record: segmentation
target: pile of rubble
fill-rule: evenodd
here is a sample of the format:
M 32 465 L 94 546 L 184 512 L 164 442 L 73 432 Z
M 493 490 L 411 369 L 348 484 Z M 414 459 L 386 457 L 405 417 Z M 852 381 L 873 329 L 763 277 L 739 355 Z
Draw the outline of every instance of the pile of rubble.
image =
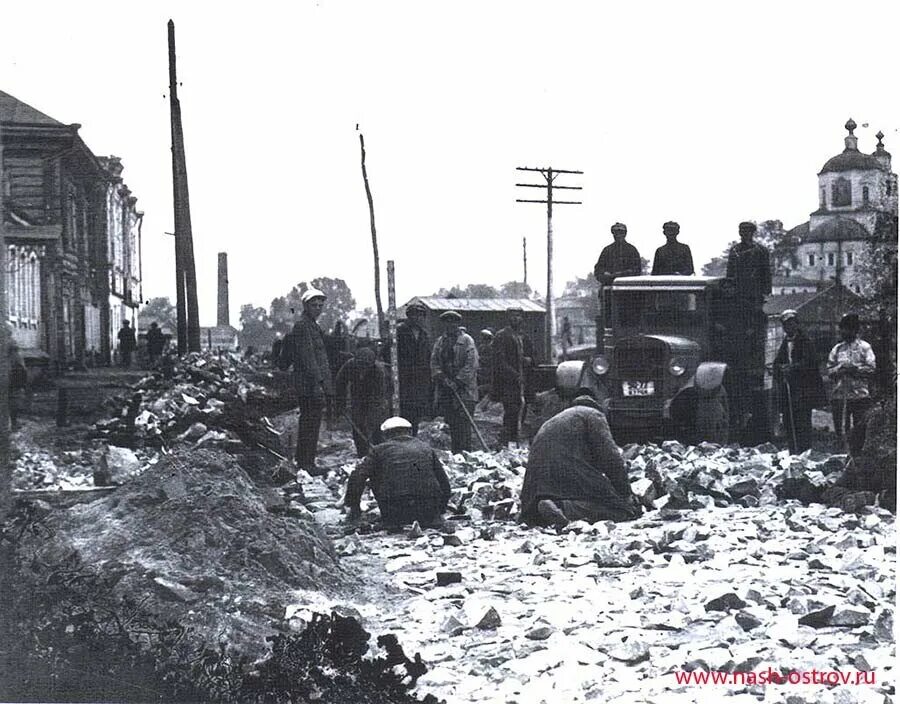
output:
M 279 434 L 259 409 L 269 403 L 277 403 L 280 396 L 276 391 L 248 379 L 255 370 L 236 355 L 230 354 L 193 353 L 149 375 L 133 386 L 131 393 L 111 399 L 108 403 L 115 416 L 95 423 L 95 435 L 113 445 L 129 447 L 167 447 L 179 442 L 190 442 L 195 448 L 211 444 L 233 443 L 254 446 L 262 445 Z
M 561 534 L 549 529 L 527 529 L 509 522 L 460 525 L 453 534 L 428 530 L 420 534 L 352 536 L 336 541 L 340 554 L 347 543 L 355 547 L 345 563 L 372 571 L 372 563 L 381 563 L 390 587 L 407 594 L 403 602 L 388 609 L 373 602 L 356 604 L 368 627 L 393 631 L 433 668 L 419 680 L 417 691 L 460 702 L 693 702 L 706 701 L 877 704 L 891 701 L 894 666 L 895 534 L 892 514 L 869 506 L 860 516 L 825 507 L 746 506 L 734 505 L 686 511 L 658 510 L 629 523 L 573 524 Z M 869 686 L 777 685 L 737 681 L 712 688 L 677 681 L 675 672 L 766 672 L 770 669 L 787 677 L 790 672 L 865 672 Z

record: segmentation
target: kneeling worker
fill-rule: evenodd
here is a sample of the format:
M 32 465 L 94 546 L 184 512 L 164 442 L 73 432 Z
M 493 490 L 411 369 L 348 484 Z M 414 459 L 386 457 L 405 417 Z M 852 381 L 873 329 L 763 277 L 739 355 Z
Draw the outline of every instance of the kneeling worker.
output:
M 359 463 L 349 478 L 344 503 L 349 510 L 351 520 L 360 516 L 359 503 L 368 481 L 379 507 L 383 523 L 387 526 L 396 526 L 417 521 L 422 525 L 430 525 L 439 521 L 450 497 L 450 485 L 443 467 L 435 451 L 427 444 L 411 435 L 412 426 L 405 418 L 391 417 L 380 426 L 385 440 L 372 448 L 368 455 Z
M 569 521 L 582 520 L 592 523 L 605 520 L 621 521 L 635 519 L 641 514 L 640 504 L 631 492 L 624 459 L 613 439 L 605 416 L 594 399 L 588 396 L 580 396 L 574 400 L 573 405 L 547 420 L 533 439 L 522 490 L 520 520 L 530 524 L 565 526 Z

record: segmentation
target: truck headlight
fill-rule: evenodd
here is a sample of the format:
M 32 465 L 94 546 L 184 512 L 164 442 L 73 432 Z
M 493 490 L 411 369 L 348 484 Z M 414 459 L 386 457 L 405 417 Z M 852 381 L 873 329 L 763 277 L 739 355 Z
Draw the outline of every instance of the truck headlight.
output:
M 601 354 L 593 358 L 592 363 L 592 371 L 598 376 L 605 375 L 609 370 L 609 362 L 606 356 Z
M 678 377 L 684 374 L 686 370 L 686 364 L 685 360 L 676 357 L 670 360 L 668 368 L 669 373 L 674 376 Z

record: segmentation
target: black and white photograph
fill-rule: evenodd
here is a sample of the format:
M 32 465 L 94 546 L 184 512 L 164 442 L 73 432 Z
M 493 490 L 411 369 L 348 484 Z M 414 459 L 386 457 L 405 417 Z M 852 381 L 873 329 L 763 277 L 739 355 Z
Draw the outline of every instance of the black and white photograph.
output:
M 623 2 L 322 0 L 198 3 L 49 0 L 0 6 L 0 345 L 0 623 L 0 702 L 314 704 L 900 704 L 896 691 L 898 203 L 900 4 L 886 0 L 728 3 L 693 0 Z

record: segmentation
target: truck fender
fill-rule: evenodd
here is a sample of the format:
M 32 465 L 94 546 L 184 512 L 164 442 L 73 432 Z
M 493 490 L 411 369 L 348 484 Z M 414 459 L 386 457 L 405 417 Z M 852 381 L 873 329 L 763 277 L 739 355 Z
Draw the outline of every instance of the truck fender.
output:
M 572 361 L 564 361 L 557 365 L 556 372 L 556 387 L 561 397 L 574 397 L 577 392 L 581 387 L 581 381 L 585 363 L 586 362 L 574 360 Z
M 727 364 L 720 362 L 704 362 L 699 365 L 694 376 L 694 386 L 697 390 L 699 396 L 703 397 L 715 394 L 722 385 L 724 381 L 725 374 L 727 370 Z

